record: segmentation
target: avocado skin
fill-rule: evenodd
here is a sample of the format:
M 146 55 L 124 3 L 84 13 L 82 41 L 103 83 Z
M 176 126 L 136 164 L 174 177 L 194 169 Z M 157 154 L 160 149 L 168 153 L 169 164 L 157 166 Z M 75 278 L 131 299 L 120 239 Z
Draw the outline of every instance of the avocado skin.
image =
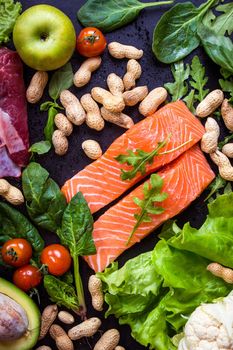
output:
M 37 306 L 29 296 L 13 284 L 6 280 L 0 277 L 0 293 L 4 294 L 16 301 L 19 305 L 20 304 L 25 311 L 27 315 L 29 323 L 28 330 L 27 334 L 16 340 L 0 342 L 0 350 L 29 350 L 33 348 L 37 342 L 39 336 L 40 330 L 40 323 L 41 317 L 40 312 Z

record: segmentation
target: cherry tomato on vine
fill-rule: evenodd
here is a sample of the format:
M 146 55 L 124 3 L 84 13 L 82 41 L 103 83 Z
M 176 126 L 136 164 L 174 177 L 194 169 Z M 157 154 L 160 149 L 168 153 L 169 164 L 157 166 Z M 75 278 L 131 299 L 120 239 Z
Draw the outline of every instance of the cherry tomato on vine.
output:
M 87 27 L 82 30 L 79 34 L 77 38 L 77 42 L 76 46 L 77 50 L 82 56 L 89 57 L 94 57 L 100 55 L 104 50 L 107 44 L 105 37 L 102 32 L 98 29 L 93 27 Z
M 20 267 L 24 265 L 28 264 L 32 256 L 32 249 L 31 245 L 27 240 L 19 238 L 15 238 L 7 241 L 3 244 L 1 251 L 3 261 L 7 264 L 16 267 Z
M 43 250 L 41 254 L 41 263 L 47 266 L 48 270 L 49 273 L 56 276 L 60 276 L 67 272 L 70 268 L 71 264 L 71 257 L 69 251 L 63 246 L 59 244 L 52 244 L 43 249 Z
M 13 275 L 13 283 L 19 288 L 26 292 L 33 288 L 37 287 L 40 283 L 42 279 L 42 275 L 40 271 L 39 271 L 37 267 L 30 265 L 26 265 L 22 267 L 21 267 L 16 270 L 15 271 Z

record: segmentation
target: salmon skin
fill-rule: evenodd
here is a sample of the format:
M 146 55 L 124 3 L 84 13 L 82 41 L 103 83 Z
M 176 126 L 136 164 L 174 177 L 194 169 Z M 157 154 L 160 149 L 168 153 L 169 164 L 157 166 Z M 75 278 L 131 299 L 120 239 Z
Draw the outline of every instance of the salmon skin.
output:
M 120 179 L 121 169 L 128 170 L 132 168 L 126 164 L 121 164 L 114 158 L 121 154 L 125 154 L 127 150 L 133 150 L 140 149 L 149 152 L 155 149 L 159 142 L 166 140 L 171 133 L 171 138 L 160 152 L 168 151 L 179 146 L 188 141 L 188 143 L 176 151 L 163 155 L 154 157 L 153 163 L 147 165 L 146 170 L 147 174 L 152 172 L 169 163 L 200 140 L 204 133 L 204 128 L 197 118 L 191 113 L 183 102 L 179 101 L 167 104 L 152 116 L 148 117 L 135 125 L 130 129 L 114 141 L 102 157 L 97 160 L 86 167 L 65 183 L 62 190 L 68 201 L 79 191 L 81 191 L 88 203 L 92 213 L 96 212 L 120 196 L 133 185 L 144 177 L 139 173 L 131 180 L 124 181 Z
M 163 213 L 158 215 L 151 215 L 152 222 L 143 222 L 138 228 L 132 238 L 128 246 L 125 245 L 133 229 L 136 222 L 134 214 L 140 212 L 140 208 L 134 203 L 133 198 L 136 197 L 143 199 L 143 185 L 139 186 L 128 195 L 108 210 L 95 222 L 94 227 L 93 235 L 97 251 L 97 254 L 85 258 L 92 269 L 97 272 L 102 271 L 123 252 L 135 243 L 140 241 L 157 227 L 167 220 L 175 216 L 187 207 L 209 184 L 214 179 L 215 175 L 206 160 L 198 145 L 196 145 L 184 153 L 177 159 L 165 167 L 158 173 L 162 178 L 164 182 L 162 192 L 168 193 L 168 198 L 158 204 L 165 209 Z

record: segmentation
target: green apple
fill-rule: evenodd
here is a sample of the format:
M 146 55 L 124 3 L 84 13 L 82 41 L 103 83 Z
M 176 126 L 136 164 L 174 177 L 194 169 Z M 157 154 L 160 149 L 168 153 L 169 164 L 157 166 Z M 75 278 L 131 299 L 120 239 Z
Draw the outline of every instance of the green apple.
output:
M 68 62 L 74 51 L 76 43 L 76 35 L 74 27 L 70 19 L 60 10 L 52 6 L 45 4 L 33 6 L 28 9 L 19 16 L 14 27 L 13 34 L 13 39 L 16 50 L 25 64 L 37 70 L 47 71 L 48 70 L 54 70 L 62 66 Z

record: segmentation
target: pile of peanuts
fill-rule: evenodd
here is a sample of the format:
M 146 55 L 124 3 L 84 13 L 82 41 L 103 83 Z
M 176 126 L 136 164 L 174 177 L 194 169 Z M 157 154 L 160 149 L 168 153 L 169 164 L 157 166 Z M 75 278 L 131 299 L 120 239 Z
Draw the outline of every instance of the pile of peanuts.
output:
M 197 106 L 196 111 L 196 115 L 201 118 L 208 117 L 205 126 L 205 133 L 202 138 L 201 143 L 201 147 L 202 151 L 209 154 L 212 160 L 218 167 L 219 173 L 223 179 L 229 181 L 233 181 L 233 168 L 229 158 L 233 158 L 233 143 L 229 143 L 223 146 L 222 151 L 218 150 L 218 139 L 220 135 L 220 128 L 217 122 L 213 117 L 209 117 L 217 108 L 221 106 L 221 114 L 224 122 L 227 129 L 233 132 L 233 108 L 227 99 L 224 99 L 224 95 L 222 91 L 217 89 L 209 93 L 201 103 Z
M 60 95 L 60 101 L 65 110 L 65 114 L 59 113 L 55 116 L 55 124 L 57 128 L 53 134 L 52 141 L 55 149 L 55 153 L 61 156 L 65 154 L 68 150 L 68 136 L 73 132 L 73 125 L 79 126 L 85 122 L 87 126 L 94 130 L 101 131 L 105 125 L 105 121 L 113 123 L 121 127 L 128 129 L 134 125 L 132 118 L 122 112 L 126 106 L 134 106 L 139 103 L 139 112 L 144 116 L 148 116 L 154 113 L 157 109 L 167 98 L 167 91 L 162 87 L 154 88 L 149 94 L 147 86 L 140 86 L 136 87 L 136 80 L 139 79 L 142 73 L 142 68 L 138 61 L 143 55 L 143 51 L 131 46 L 121 44 L 117 42 L 111 42 L 108 46 L 108 50 L 110 55 L 117 59 L 128 59 L 126 72 L 122 79 L 114 73 L 109 74 L 107 78 L 107 85 L 109 90 L 99 87 L 92 88 L 91 92 L 82 96 L 80 100 L 68 90 L 62 91 Z M 73 82 L 77 88 L 81 88 L 90 82 L 92 73 L 100 67 L 102 61 L 101 57 L 93 57 L 85 60 L 75 74 Z M 48 74 L 45 72 L 36 72 L 31 81 L 26 94 L 28 102 L 35 103 L 39 101 L 43 94 L 44 89 L 48 81 Z M 98 159 L 102 154 L 102 150 L 99 144 L 93 140 L 87 140 L 82 143 L 82 148 L 87 156 L 91 159 Z
M 48 332 L 55 342 L 58 350 L 74 350 L 74 346 L 73 341 L 81 339 L 85 337 L 92 337 L 99 329 L 101 325 L 101 320 L 96 317 L 92 317 L 69 329 L 68 333 L 59 325 L 54 323 L 57 317 L 62 322 L 67 325 L 72 325 L 75 321 L 74 317 L 66 311 L 60 311 L 59 313 L 57 305 L 49 305 L 44 310 L 42 314 L 41 328 L 40 333 L 39 340 L 43 340 Z M 118 329 L 110 329 L 103 333 L 102 335 L 95 345 L 93 350 L 125 350 L 125 348 L 118 345 L 120 340 L 120 335 Z M 102 290 L 102 281 L 94 275 L 89 278 L 88 288 L 91 295 L 93 308 L 98 311 L 102 311 L 103 309 L 104 298 Z M 37 348 L 36 350 L 51 350 L 50 347 L 44 345 Z

